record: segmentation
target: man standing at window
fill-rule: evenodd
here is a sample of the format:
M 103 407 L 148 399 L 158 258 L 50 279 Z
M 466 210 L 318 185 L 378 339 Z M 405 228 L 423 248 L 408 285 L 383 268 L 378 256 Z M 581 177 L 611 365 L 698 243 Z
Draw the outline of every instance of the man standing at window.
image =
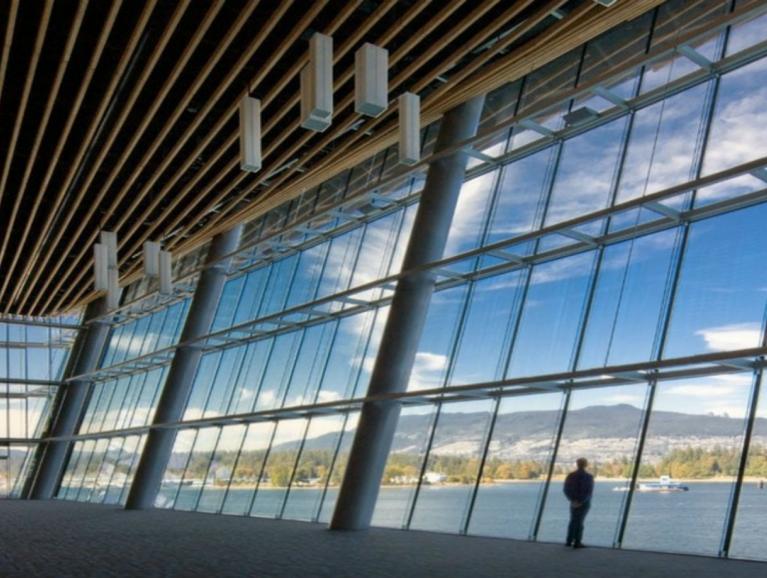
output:
M 588 462 L 586 458 L 580 458 L 576 461 L 577 469 L 566 476 L 564 487 L 564 493 L 570 503 L 570 519 L 566 542 L 566 546 L 571 546 L 575 548 L 583 548 L 582 538 L 585 518 L 590 508 L 590 504 L 594 486 L 593 476 L 587 472 Z

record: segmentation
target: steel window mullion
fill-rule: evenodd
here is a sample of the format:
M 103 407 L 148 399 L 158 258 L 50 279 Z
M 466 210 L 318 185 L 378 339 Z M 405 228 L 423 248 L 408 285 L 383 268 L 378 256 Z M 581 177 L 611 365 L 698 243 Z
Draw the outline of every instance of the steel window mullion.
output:
M 627 493 L 619 513 L 618 524 L 613 544 L 613 548 L 621 548 L 623 543 L 639 474 L 641 463 L 643 456 L 650 420 L 652 414 L 657 386 L 657 381 L 651 381 L 648 386 L 648 390 L 646 396 L 645 408 L 643 414 L 634 457 L 631 477 Z
M 133 482 L 135 474 L 135 469 L 143 451 L 146 439 L 144 434 L 139 434 L 136 442 L 136 446 L 133 452 L 132 459 L 128 467 L 128 471 L 126 473 L 126 478 L 122 490 L 118 499 L 118 503 L 122 503 L 127 496 L 126 495 L 130 488 Z
M 247 439 L 250 427 L 253 425 L 244 423 L 242 424 L 245 428 L 243 435 L 236 452 L 232 467 L 231 474 L 224 490 L 224 494 L 218 507 L 215 512 L 217 514 L 222 514 L 225 506 L 230 490 L 242 453 L 245 442 Z
M 758 414 L 759 401 L 762 394 L 762 384 L 764 369 L 755 369 L 750 402 L 747 417 L 737 474 L 728 508 L 727 516 L 724 527 L 724 533 L 720 547 L 719 556 L 725 558 L 729 557 L 735 525 L 740 504 L 740 499 L 746 468 L 748 464 L 751 442 L 755 424 Z
M 105 492 L 104 497 L 101 503 L 105 503 L 111 487 L 114 476 L 117 471 L 117 465 L 118 465 L 123 453 L 126 438 L 123 436 L 118 437 L 120 445 L 115 460 L 115 465 L 107 483 Z
M 205 475 L 202 481 L 202 485 L 193 505 L 189 511 L 198 511 L 200 501 L 203 493 L 207 485 L 210 474 L 210 469 L 216 454 L 216 452 L 220 443 L 224 426 L 219 426 L 215 442 L 209 456 L 205 470 Z
M 194 436 L 191 441 L 188 453 L 184 462 L 182 474 L 179 479 L 178 486 L 173 494 L 172 500 L 167 508 L 175 510 L 175 506 L 182 487 L 187 477 L 187 473 L 188 469 L 196 443 L 199 438 L 199 428 L 194 428 Z M 174 446 L 178 436 L 183 430 L 179 429 L 176 433 L 176 436 L 174 440 Z M 167 464 L 166 466 L 165 473 L 167 473 Z M 141 453 L 137 451 L 136 454 Z
M 572 390 L 567 388 L 561 408 L 559 420 L 556 431 L 547 473 L 543 486 L 540 491 L 539 498 L 534 518 L 529 537 L 530 541 L 537 541 L 539 531 L 554 471 L 560 444 L 569 408 Z
M 306 420 L 306 422 L 302 436 L 291 472 L 290 478 L 283 497 L 282 502 L 279 507 L 276 516 L 277 519 L 282 519 L 292 487 L 295 477 L 297 469 L 301 459 L 310 425 L 311 425 L 312 420 L 311 418 Z
M 559 447 L 563 434 L 572 393 L 572 389 L 568 387 L 566 392 L 555 441 L 552 450 L 547 476 L 540 494 L 538 506 L 530 536 L 530 540 L 537 540 L 558 455 Z M 594 257 L 589 284 L 584 296 L 585 301 L 576 335 L 573 351 L 571 355 L 570 368 L 574 371 L 577 365 L 585 333 L 588 318 L 595 290 L 604 248 L 599 246 Z M 563 143 L 560 142 L 555 166 L 548 195 L 548 200 L 542 218 L 544 224 L 548 212 L 562 156 Z M 585 57 L 585 51 L 587 44 L 584 44 L 579 63 L 575 83 L 577 87 L 581 68 Z M 611 189 L 612 195 L 617 188 L 617 171 L 615 172 Z M 624 129 L 624 133 L 622 141 L 624 150 L 628 131 Z M 572 110 L 573 99 L 571 100 L 567 110 Z M 537 252 L 540 242 L 540 237 L 535 248 Z
M 495 398 L 495 406 L 487 429 L 479 464 L 477 472 L 477 476 L 471 492 L 462 524 L 459 533 L 464 535 L 468 534 L 469 528 L 482 478 L 488 454 L 501 404 L 501 397 Z
M 439 424 L 439 420 L 442 410 L 442 403 L 434 403 L 435 408 L 433 417 L 431 421 L 429 435 L 423 456 L 423 460 L 419 469 L 419 477 L 414 490 L 411 501 L 405 514 L 405 519 L 402 524 L 402 529 L 408 530 L 410 528 L 419 497 L 424 475 L 427 469 L 428 461 L 431 451 L 434 438 Z
M 327 473 L 327 478 L 321 492 L 316 509 L 310 519 L 314 522 L 318 522 L 322 511 L 329 486 L 336 464 L 346 432 L 346 428 L 350 417 L 350 411 L 343 414 L 342 424 L 338 439 L 333 452 Z
M 268 461 L 279 425 L 279 420 L 273 420 L 273 427 L 269 437 L 269 441 L 264 452 L 260 467 L 258 471 L 258 476 L 256 481 L 256 485 L 253 491 L 248 507 L 245 509 L 244 516 L 251 516 L 264 473 L 264 469 Z

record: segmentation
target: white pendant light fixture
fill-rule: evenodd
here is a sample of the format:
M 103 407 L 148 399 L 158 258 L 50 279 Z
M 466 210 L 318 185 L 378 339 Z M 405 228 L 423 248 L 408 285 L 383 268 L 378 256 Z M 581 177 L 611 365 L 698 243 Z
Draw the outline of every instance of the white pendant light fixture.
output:
M 249 172 L 257 172 L 262 168 L 261 147 L 261 101 L 246 94 L 240 101 L 239 112 L 240 147 L 240 166 L 241 170 Z
M 388 105 L 388 50 L 369 43 L 366 43 L 355 52 L 355 112 L 370 117 L 376 117 L 385 111 Z
M 100 244 L 96 245 L 95 254 L 97 262 L 97 283 L 103 283 L 105 274 L 106 278 L 106 295 L 107 309 L 115 309 L 119 304 L 119 298 L 120 294 L 118 265 L 117 242 L 117 236 L 115 232 L 111 231 L 100 231 Z M 106 272 L 104 272 L 104 267 L 101 261 L 106 261 Z
M 399 163 L 409 165 L 416 164 L 420 159 L 420 97 L 416 94 L 407 92 L 400 95 L 398 100 L 399 116 Z
M 147 277 L 159 280 L 159 292 L 164 295 L 169 295 L 173 293 L 172 274 L 172 254 L 167 251 L 163 251 L 160 243 L 148 241 L 144 243 L 144 270 Z
M 316 32 L 310 39 L 309 56 L 309 62 L 301 71 L 300 75 L 301 93 L 301 127 L 318 132 L 323 132 L 331 125 L 333 110 L 333 48 L 332 37 Z

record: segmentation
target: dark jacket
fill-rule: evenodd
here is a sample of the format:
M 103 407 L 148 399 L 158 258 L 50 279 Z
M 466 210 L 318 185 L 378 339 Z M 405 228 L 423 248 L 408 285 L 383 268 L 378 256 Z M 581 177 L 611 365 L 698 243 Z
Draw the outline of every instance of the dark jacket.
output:
M 587 502 L 591 499 L 594 486 L 594 481 L 593 476 L 584 470 L 579 469 L 570 473 L 567 477 L 564 484 L 564 492 L 569 501 Z

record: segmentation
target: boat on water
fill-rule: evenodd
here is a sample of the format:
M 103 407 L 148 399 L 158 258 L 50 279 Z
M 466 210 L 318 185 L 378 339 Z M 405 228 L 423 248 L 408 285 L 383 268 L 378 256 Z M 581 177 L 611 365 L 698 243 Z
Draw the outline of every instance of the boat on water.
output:
M 672 480 L 670 476 L 661 476 L 657 482 L 642 482 L 637 484 L 636 491 L 641 492 L 669 493 L 684 492 L 689 491 L 689 486 L 684 485 L 679 482 Z M 618 492 L 624 492 L 629 491 L 629 484 L 613 487 L 613 491 Z
M 670 476 L 661 476 L 659 482 L 643 482 L 638 484 L 637 491 L 642 492 L 670 493 L 675 492 L 684 492 L 689 491 L 689 487 L 678 482 L 672 480 Z

